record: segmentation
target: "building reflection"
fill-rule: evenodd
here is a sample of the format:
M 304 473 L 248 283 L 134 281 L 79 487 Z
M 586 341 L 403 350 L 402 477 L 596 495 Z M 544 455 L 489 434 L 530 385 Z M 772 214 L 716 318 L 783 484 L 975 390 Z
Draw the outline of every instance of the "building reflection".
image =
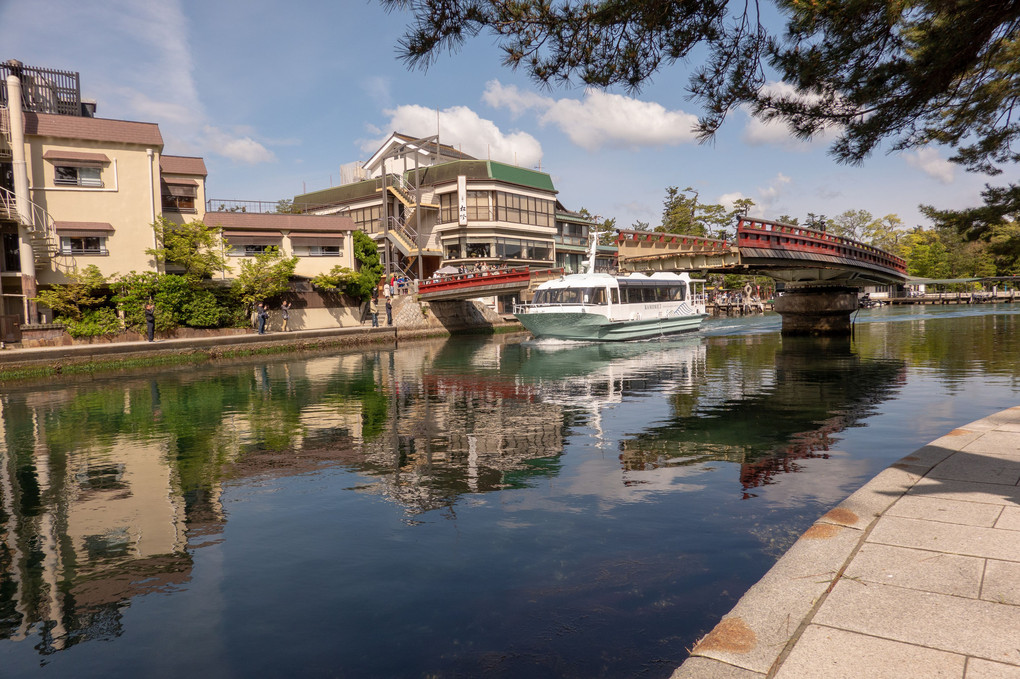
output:
M 864 360 L 842 347 L 827 352 L 767 338 L 742 348 L 695 338 L 660 342 L 560 347 L 502 339 L 456 339 L 277 363 L 240 362 L 203 371 L 181 370 L 159 378 L 119 378 L 57 388 L 7 389 L 0 398 L 0 638 L 16 640 L 38 637 L 43 655 L 89 639 L 108 639 L 120 635 L 123 611 L 137 595 L 188 587 L 196 550 L 222 539 L 224 483 L 318 473 L 324 468 L 341 468 L 360 477 L 356 490 L 386 497 L 413 523 L 426 511 L 451 510 L 463 496 L 527 487 L 561 474 L 565 445 L 580 431 L 589 435 L 584 444 L 620 452 L 621 488 L 650 470 L 720 459 L 739 463 L 745 492 L 796 466 L 796 460 L 824 453 L 837 432 L 860 421 L 902 381 L 903 363 Z M 670 404 L 668 419 L 650 422 L 641 401 Z M 759 352 L 762 356 L 733 372 L 729 352 Z M 604 423 L 616 408 L 627 414 L 624 433 Z

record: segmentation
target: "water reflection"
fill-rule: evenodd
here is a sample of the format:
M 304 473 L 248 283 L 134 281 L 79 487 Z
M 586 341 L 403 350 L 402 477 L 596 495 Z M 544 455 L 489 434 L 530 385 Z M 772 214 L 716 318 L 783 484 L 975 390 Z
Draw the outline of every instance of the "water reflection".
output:
M 127 607 L 142 594 L 186 591 L 205 548 L 227 541 L 231 489 L 269 481 L 311 478 L 327 469 L 339 469 L 353 482 L 336 492 L 381 498 L 400 511 L 407 530 L 416 531 L 433 512 L 451 517 L 488 500 L 506 504 L 499 526 L 541 526 L 544 551 L 559 554 L 552 579 L 517 585 L 531 592 L 547 592 L 577 558 L 577 572 L 652 573 L 660 569 L 663 545 L 650 543 L 645 560 L 609 567 L 555 526 L 565 512 L 605 519 L 613 507 L 690 494 L 676 505 L 703 504 L 709 476 L 719 463 L 736 466 L 738 483 L 718 495 L 748 499 L 811 459 L 826 458 L 846 431 L 877 415 L 908 383 L 910 369 L 931 371 L 950 388 L 982 370 L 1016 380 L 1017 366 L 995 354 L 1016 345 L 1014 321 L 975 320 L 973 350 L 965 356 L 941 336 L 925 340 L 874 320 L 859 327 L 856 344 L 784 340 L 772 332 L 614 345 L 554 345 L 510 339 L 464 339 L 273 363 L 246 362 L 154 378 L 124 378 L 43 389 L 7 389 L 0 403 L 0 638 L 32 644 L 44 657 L 85 641 L 120 637 Z M 629 533 L 659 530 L 643 515 L 626 523 Z M 602 595 L 592 591 L 598 614 L 579 605 L 578 618 L 605 614 Z M 647 578 L 665 589 L 679 586 L 661 574 Z M 472 558 L 484 564 L 492 556 L 475 546 Z M 714 569 L 707 565 L 689 569 L 700 578 Z M 324 530 L 309 517 L 309 535 Z M 286 579 L 317 574 L 282 572 Z M 488 592 L 481 579 L 468 587 Z M 563 601 L 565 590 L 546 596 Z M 545 554 L 528 555 L 542 564 Z M 265 568 L 285 568 L 272 560 Z

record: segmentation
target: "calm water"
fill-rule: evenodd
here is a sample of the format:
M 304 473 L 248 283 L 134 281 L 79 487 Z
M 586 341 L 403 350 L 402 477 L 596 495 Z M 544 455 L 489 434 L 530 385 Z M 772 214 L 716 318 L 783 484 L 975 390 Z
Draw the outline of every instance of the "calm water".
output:
M 0 403 L 0 676 L 23 677 L 331 676 L 343 677 L 668 677 L 687 652 L 815 519 L 892 462 L 957 426 L 1020 403 L 1020 307 L 1000 306 L 885 309 L 860 312 L 853 343 L 780 340 L 778 316 L 712 321 L 699 337 L 623 345 L 551 345 L 505 337 L 402 344 L 401 348 L 100 378 L 84 383 L 4 389 Z

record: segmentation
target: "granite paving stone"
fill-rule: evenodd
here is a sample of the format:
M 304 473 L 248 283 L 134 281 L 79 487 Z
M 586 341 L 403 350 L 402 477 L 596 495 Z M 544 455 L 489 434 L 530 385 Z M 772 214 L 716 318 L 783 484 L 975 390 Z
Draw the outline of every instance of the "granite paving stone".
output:
M 1014 506 L 1008 506 L 1003 509 L 1002 513 L 994 526 L 999 529 L 1016 531 L 1020 531 L 1020 507 Z
M 670 679 L 764 679 L 765 674 L 751 671 L 708 658 L 692 657 L 673 673 Z
M 885 516 L 878 522 L 868 538 L 870 542 L 942 552 L 1020 562 L 1020 533 L 1012 531 L 896 517 Z
M 979 598 L 986 559 L 963 556 L 871 543 L 866 543 L 859 551 L 845 571 L 845 577 L 863 581 L 942 593 L 972 598 Z
M 966 661 L 965 656 L 816 625 L 811 625 L 805 631 L 788 657 L 775 675 L 775 679 L 963 679 Z
M 921 519 L 986 527 L 993 527 L 1003 511 L 1003 506 L 945 499 L 937 497 L 907 496 L 900 499 L 887 510 L 886 515 L 907 518 Z
M 989 601 L 1020 606 L 1020 563 L 991 560 L 987 560 L 980 598 Z M 1016 632 L 1020 640 L 1020 628 Z
M 946 499 L 1012 506 L 1020 506 L 1020 487 L 1013 487 L 1003 484 L 991 484 L 978 482 L 943 479 L 922 478 L 906 492 L 910 496 L 917 496 L 938 497 Z
M 814 617 L 813 622 L 860 633 L 963 655 L 968 655 L 1006 664 L 1020 665 L 1020 607 L 933 593 L 843 579 L 838 583 Z
M 963 450 L 973 453 L 982 453 L 1000 456 L 1007 455 L 1020 455 L 1020 444 L 1014 432 L 996 430 L 986 432 L 966 445 Z
M 1006 665 L 975 658 L 969 658 L 964 679 L 1020 679 L 1020 666 Z
M 965 451 L 956 453 L 934 467 L 926 477 L 933 479 L 949 479 L 967 481 L 976 481 L 1016 486 L 1020 478 L 1020 458 L 1003 455 L 972 452 L 970 445 Z

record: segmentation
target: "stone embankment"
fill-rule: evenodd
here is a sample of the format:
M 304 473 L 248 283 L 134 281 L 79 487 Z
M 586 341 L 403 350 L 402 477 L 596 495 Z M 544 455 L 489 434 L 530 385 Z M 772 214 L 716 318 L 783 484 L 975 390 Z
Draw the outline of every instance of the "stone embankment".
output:
M 187 331 L 173 337 L 158 337 L 154 343 L 143 341 L 137 333 L 125 333 L 114 341 L 108 338 L 70 343 L 53 341 L 51 345 L 26 348 L 7 348 L 0 351 L 0 371 L 43 366 L 63 367 L 72 364 L 102 363 L 170 354 L 205 354 L 212 358 L 229 355 L 270 351 L 287 351 L 318 350 L 333 347 L 346 347 L 377 343 L 394 343 L 401 339 L 448 335 L 457 332 L 484 332 L 521 327 L 515 320 L 508 321 L 480 302 L 460 301 L 420 303 L 410 296 L 393 297 L 393 325 L 388 327 L 385 309 L 381 303 L 379 317 L 380 327 L 374 328 L 367 317 L 357 326 L 303 329 L 259 335 L 253 330 L 235 328 L 202 332 Z
M 834 509 L 820 518 L 692 651 L 690 658 L 674 673 L 672 679 L 933 679 L 1020 679 L 1020 407 L 1014 407 L 955 430 L 893 464 Z

